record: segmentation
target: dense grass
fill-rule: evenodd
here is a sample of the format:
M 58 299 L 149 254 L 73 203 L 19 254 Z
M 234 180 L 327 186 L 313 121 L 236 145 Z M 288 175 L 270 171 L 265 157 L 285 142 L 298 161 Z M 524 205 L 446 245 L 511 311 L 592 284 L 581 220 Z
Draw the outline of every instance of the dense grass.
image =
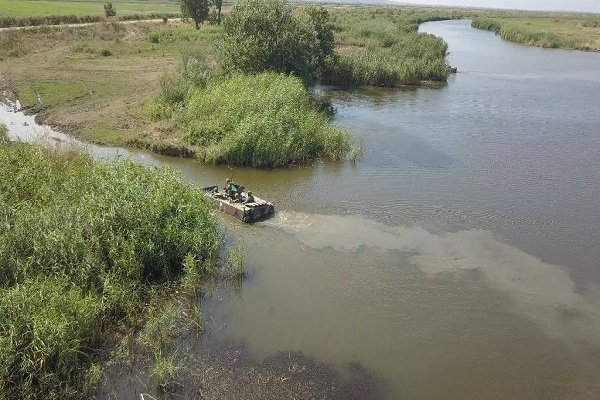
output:
M 423 81 L 446 81 L 449 74 L 445 61 L 447 46 L 443 39 L 430 35 L 417 33 L 419 24 L 426 21 L 461 18 L 465 14 L 455 11 L 447 10 L 382 7 L 378 8 L 344 8 L 331 10 L 332 18 L 336 31 L 337 57 L 329 62 L 329 83 L 348 85 L 392 86 L 407 85 L 417 85 Z
M 348 49 L 339 53 L 337 61 L 330 70 L 330 82 L 345 85 L 393 86 L 406 85 L 417 85 L 424 81 L 436 81 L 445 82 L 449 74 L 448 66 L 445 61 L 447 45 L 434 35 L 411 33 L 404 34 L 388 48 Z
M 595 16 L 565 15 L 537 16 L 531 16 L 519 14 L 504 16 L 485 16 L 472 19 L 472 27 L 492 31 L 509 41 L 537 47 L 600 51 L 600 31 L 597 27 L 599 19 Z
M 36 147 L 12 144 L 2 139 L 0 149 L 0 398 L 67 398 L 79 396 L 88 388 L 90 359 L 106 331 L 140 307 L 154 287 L 177 279 L 183 275 L 199 275 L 212 268 L 220 240 L 216 225 L 200 192 L 184 184 L 181 178 L 167 169 L 151 169 L 126 161 L 100 165 L 77 153 L 55 153 Z
M 264 73 L 256 76 L 235 75 L 225 80 L 212 82 L 204 89 L 199 89 L 191 93 L 186 100 L 185 105 L 174 118 L 185 133 L 186 140 L 201 149 L 198 157 L 207 162 L 269 168 L 304 162 L 320 157 L 336 160 L 342 158 L 349 148 L 349 136 L 339 128 L 330 125 L 324 115 L 317 111 L 300 79 L 275 73 Z

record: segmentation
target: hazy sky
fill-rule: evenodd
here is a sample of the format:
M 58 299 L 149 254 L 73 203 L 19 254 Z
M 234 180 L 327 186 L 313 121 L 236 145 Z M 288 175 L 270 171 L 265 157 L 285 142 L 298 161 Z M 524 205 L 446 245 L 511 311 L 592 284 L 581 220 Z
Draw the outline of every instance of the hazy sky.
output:
M 456 6 L 496 8 L 524 9 L 531 10 L 558 10 L 600 13 L 600 0 L 392 0 L 390 1 L 401 3 Z

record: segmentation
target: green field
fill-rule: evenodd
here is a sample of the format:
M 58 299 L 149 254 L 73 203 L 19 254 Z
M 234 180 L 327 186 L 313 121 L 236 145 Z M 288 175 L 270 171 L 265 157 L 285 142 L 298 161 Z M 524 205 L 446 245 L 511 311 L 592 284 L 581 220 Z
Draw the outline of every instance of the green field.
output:
M 539 47 L 573 49 L 595 51 L 600 51 L 600 16 L 596 15 L 547 14 L 541 15 L 534 15 L 523 13 L 509 15 L 493 15 L 478 17 L 473 20 L 472 26 L 476 28 L 493 31 L 506 40 L 527 45 Z
M 33 16 L 64 15 L 89 16 L 92 15 L 104 15 L 103 5 L 106 1 L 48 1 L 26 0 L 0 0 L 0 16 L 28 17 Z M 117 15 L 163 13 L 172 13 L 179 12 L 179 4 L 177 1 L 157 0 L 147 0 L 145 1 L 114 1 L 112 2 L 117 11 Z

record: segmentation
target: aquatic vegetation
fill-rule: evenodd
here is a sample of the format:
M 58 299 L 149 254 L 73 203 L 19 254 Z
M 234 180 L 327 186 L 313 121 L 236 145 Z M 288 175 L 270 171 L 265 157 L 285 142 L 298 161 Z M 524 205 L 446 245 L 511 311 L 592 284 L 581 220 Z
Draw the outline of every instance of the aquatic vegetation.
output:
M 245 262 L 245 254 L 244 249 L 240 244 L 235 246 L 231 247 L 227 250 L 225 259 L 226 263 L 222 275 L 227 278 L 234 279 L 242 279 L 246 277 Z
M 56 152 L 0 140 L 0 303 L 0 398 L 69 398 L 86 389 L 87 378 L 99 375 L 86 372 L 91 364 L 93 351 L 101 345 L 104 333 L 130 316 L 138 313 L 153 287 L 177 280 L 185 273 L 203 274 L 209 271 L 218 252 L 220 233 L 201 192 L 186 185 L 180 177 L 166 168 L 150 168 L 127 161 L 99 165 L 78 152 Z
M 354 162 L 358 159 L 361 158 L 364 154 L 364 147 L 362 139 L 356 139 L 352 141 L 351 146 L 349 153 L 349 159 Z
M 201 148 L 197 157 L 207 162 L 270 168 L 305 162 L 318 158 L 340 160 L 349 148 L 349 135 L 340 128 L 329 124 L 325 116 L 316 109 L 300 78 L 269 72 L 254 76 L 235 75 L 229 78 L 212 82 L 205 88 L 194 91 L 186 101 L 185 107 L 180 109 L 174 117 L 188 142 Z
M 331 83 L 350 85 L 392 86 L 405 85 L 417 85 L 423 81 L 446 81 L 449 73 L 445 60 L 445 55 L 447 51 L 447 44 L 436 37 L 428 34 L 408 33 L 397 39 L 397 42 L 389 47 L 355 48 L 340 52 L 335 64 L 330 70 L 330 77 Z
M 424 81 L 446 81 L 449 74 L 445 62 L 447 45 L 441 38 L 417 32 L 419 24 L 426 21 L 461 18 L 464 14 L 456 11 L 440 10 L 428 10 L 393 8 L 351 8 L 332 10 L 332 18 L 336 32 L 335 37 L 337 48 L 336 57 L 329 60 L 327 78 L 327 83 L 346 85 L 394 86 L 405 85 L 417 85 Z
M 152 303 L 148 308 L 148 319 L 136 338 L 136 342 L 140 347 L 150 364 L 150 369 L 160 389 L 166 391 L 175 379 L 182 368 L 181 357 L 176 350 L 175 339 L 194 330 L 201 332 L 202 328 L 202 316 L 198 299 L 193 296 L 178 300 L 155 296 Z

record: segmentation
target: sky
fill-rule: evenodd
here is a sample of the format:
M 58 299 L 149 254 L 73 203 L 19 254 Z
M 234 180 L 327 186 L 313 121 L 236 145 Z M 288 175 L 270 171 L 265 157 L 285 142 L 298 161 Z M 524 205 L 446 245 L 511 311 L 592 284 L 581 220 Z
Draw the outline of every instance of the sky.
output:
M 472 7 L 500 8 L 531 10 L 557 11 L 566 11 L 587 12 L 600 13 L 600 0 L 390 0 L 391 2 L 398 3 L 432 5 L 459 6 Z

